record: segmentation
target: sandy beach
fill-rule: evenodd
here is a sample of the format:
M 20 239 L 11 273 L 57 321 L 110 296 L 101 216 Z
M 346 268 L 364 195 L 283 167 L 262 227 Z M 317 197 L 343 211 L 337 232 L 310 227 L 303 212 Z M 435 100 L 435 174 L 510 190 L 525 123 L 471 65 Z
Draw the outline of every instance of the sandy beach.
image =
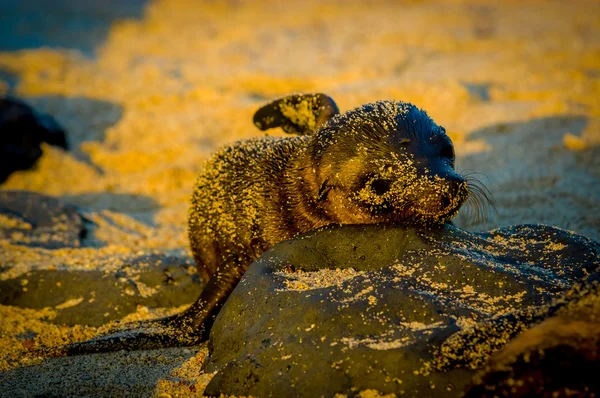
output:
M 48 21 L 37 34 L 32 11 L 52 7 L 44 2 L 31 2 L 27 11 L 0 1 L 0 13 L 11 21 L 28 11 L 30 18 L 1 29 L 15 29 L 14 41 L 0 41 L 0 95 L 10 94 L 55 117 L 67 130 L 71 146 L 69 152 L 46 144 L 35 169 L 13 173 L 0 189 L 36 191 L 75 205 L 94 226 L 81 247 L 53 250 L 26 247 L 0 239 L 0 281 L 25 275 L 32 270 L 110 271 L 132 257 L 156 253 L 181 257 L 193 265 L 188 246 L 186 217 L 194 181 L 204 162 L 216 149 L 233 141 L 266 134 L 252 126 L 252 113 L 271 99 L 294 92 L 323 92 L 335 99 L 342 111 L 376 100 L 391 99 L 415 103 L 446 129 L 455 144 L 457 171 L 476 170 L 495 198 L 496 208 L 485 221 L 475 222 L 466 208 L 455 220 L 457 226 L 476 232 L 514 224 L 541 223 L 567 229 L 598 241 L 600 236 L 600 6 L 597 1 L 537 1 L 431 0 L 354 2 L 334 1 L 229 1 L 156 0 L 145 2 L 108 2 L 106 8 L 128 8 L 110 19 L 101 7 L 82 7 L 76 14 L 47 9 Z M 212 376 L 199 370 L 208 350 L 206 346 L 46 360 L 22 357 L 20 350 L 90 338 L 104 328 L 86 325 L 67 325 L 54 322 L 62 307 L 26 308 L 0 304 L 0 396 L 30 396 L 52 387 L 58 394 L 76 396 L 199 396 Z M 149 318 L 181 310 L 186 302 L 177 307 L 140 307 L 125 320 Z M 375 391 L 363 391 L 361 397 L 379 396 Z M 17 42 L 19 37 L 29 38 L 29 44 Z M 100 21 L 88 29 L 89 21 Z

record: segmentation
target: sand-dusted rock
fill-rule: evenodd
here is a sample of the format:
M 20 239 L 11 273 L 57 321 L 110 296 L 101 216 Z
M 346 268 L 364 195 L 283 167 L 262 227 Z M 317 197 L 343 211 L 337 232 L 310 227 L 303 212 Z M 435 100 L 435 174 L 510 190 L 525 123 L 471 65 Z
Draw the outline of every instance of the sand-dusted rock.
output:
M 28 191 L 0 191 L 0 239 L 5 239 L 14 244 L 51 249 L 69 247 L 79 247 L 82 239 L 86 234 L 86 228 L 83 217 L 77 212 L 75 208 L 55 198 Z
M 144 254 L 119 260 L 123 264 L 113 271 L 98 270 L 74 271 L 66 269 L 46 270 L 34 270 L 15 278 L 0 281 L 0 304 L 39 309 L 50 307 L 56 309 L 57 316 L 50 321 L 58 324 L 99 326 L 109 321 L 122 318 L 126 315 L 136 311 L 138 304 L 155 308 L 177 306 L 194 301 L 198 293 L 202 288 L 202 283 L 190 258 L 159 254 Z
M 521 397 L 533 396 L 548 397 L 576 396 L 581 397 L 600 396 L 600 308 L 600 271 L 596 271 L 584 280 L 578 283 L 553 306 L 542 308 L 540 312 L 547 316 L 545 320 L 520 335 L 495 354 L 473 381 L 465 396 L 470 398 L 502 396 Z
M 316 231 L 274 247 L 252 265 L 219 314 L 211 333 L 211 357 L 206 371 L 218 371 L 205 392 L 216 396 L 221 393 L 266 396 L 332 396 L 336 393 L 352 394 L 370 388 L 386 393 L 406 394 L 410 396 L 459 396 L 473 375 L 495 349 L 524 329 L 528 319 L 536 322 L 535 317 L 520 316 L 512 326 L 507 325 L 490 346 L 455 337 L 491 318 L 505 322 L 511 312 L 539 308 L 549 304 L 600 265 L 600 247 L 593 241 L 560 229 L 539 225 L 526 225 L 499 229 L 485 233 L 471 233 L 449 225 L 432 230 L 374 226 L 345 226 Z
M 57 315 L 48 321 L 58 324 L 98 326 L 136 311 L 137 306 L 161 307 L 178 306 L 194 301 L 202 286 L 192 259 L 184 254 L 170 254 L 149 250 L 125 254 L 115 254 L 97 263 L 69 264 L 69 254 L 62 257 L 66 263 L 57 262 L 47 265 L 56 249 L 81 248 L 83 239 L 87 233 L 86 224 L 91 225 L 74 207 L 55 198 L 28 191 L 0 191 L 0 239 L 9 242 L 8 250 L 16 253 L 0 265 L 0 304 L 33 309 L 52 308 Z M 23 271 L 16 245 L 34 247 L 39 253 L 39 264 L 29 262 Z
M 49 115 L 37 111 L 23 102 L 14 98 L 0 98 L 0 159 L 0 183 L 4 182 L 13 171 L 30 169 L 42 154 L 40 144 L 44 142 L 67 149 L 68 145 L 65 130 Z

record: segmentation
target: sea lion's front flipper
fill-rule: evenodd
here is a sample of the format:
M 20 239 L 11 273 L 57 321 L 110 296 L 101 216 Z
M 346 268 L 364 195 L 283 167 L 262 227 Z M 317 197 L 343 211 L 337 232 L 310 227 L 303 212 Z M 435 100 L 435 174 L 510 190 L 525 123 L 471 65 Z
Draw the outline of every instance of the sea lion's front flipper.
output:
M 320 126 L 339 113 L 339 109 L 333 99 L 326 95 L 321 93 L 314 94 L 295 94 L 280 98 L 273 101 L 260 108 L 255 114 L 253 120 L 255 125 L 262 131 L 273 128 L 280 127 L 287 133 L 292 134 L 305 135 L 309 135 L 315 132 Z
M 78 342 L 56 347 L 50 347 L 34 350 L 32 354 L 48 357 L 58 357 L 80 355 L 106 352 L 144 350 L 178 346 L 187 346 L 196 345 L 208 340 L 211 327 L 222 306 L 239 281 L 246 268 L 237 260 L 225 261 L 208 282 L 199 298 L 187 309 L 179 314 L 164 318 L 127 324 L 123 327 L 112 331 L 108 334 L 99 336 L 87 341 Z

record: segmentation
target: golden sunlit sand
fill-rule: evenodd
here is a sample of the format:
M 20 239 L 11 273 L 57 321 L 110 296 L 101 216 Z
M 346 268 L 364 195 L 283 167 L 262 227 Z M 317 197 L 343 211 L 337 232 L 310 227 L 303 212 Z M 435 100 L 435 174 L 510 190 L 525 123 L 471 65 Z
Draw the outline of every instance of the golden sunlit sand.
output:
M 252 115 L 267 100 L 294 92 L 323 92 L 333 97 L 342 111 L 376 100 L 391 99 L 415 103 L 447 130 L 455 145 L 458 172 L 469 168 L 487 175 L 482 179 L 495 196 L 497 211 L 484 223 L 472 223 L 466 215 L 459 215 L 456 224 L 476 231 L 522 223 L 544 223 L 568 229 L 600 241 L 600 7 L 596 1 L 513 1 L 491 2 L 479 0 L 376 2 L 268 1 L 213 2 L 156 0 L 149 2 L 141 20 L 116 20 L 92 59 L 75 50 L 48 48 L 0 52 L 0 69 L 19 78 L 12 92 L 40 110 L 54 116 L 68 131 L 73 150 L 67 152 L 48 145 L 34 170 L 15 172 L 0 188 L 30 190 L 57 197 L 81 207 L 85 216 L 96 223 L 90 247 L 53 250 L 24 248 L 0 240 L 0 262 L 10 266 L 0 279 L 13 278 L 34 269 L 111 269 L 126 256 L 155 251 L 189 255 L 186 217 L 194 182 L 208 156 L 226 143 L 264 134 L 252 125 Z M 52 385 L 67 394 L 106 394 L 111 391 L 129 396 L 200 396 L 210 377 L 199 370 L 208 350 L 204 347 L 47 360 L 30 381 L 42 391 Z M 90 338 L 97 328 L 57 326 L 51 323 L 55 307 L 37 310 L 0 306 L 0 371 L 42 362 L 20 356 L 21 349 Z M 56 381 L 56 368 L 69 364 L 70 378 Z M 297 290 L 316 282 L 298 277 L 288 283 Z M 100 375 L 111 379 L 103 386 L 88 383 Z M 137 319 L 159 315 L 140 307 Z M 9 91 L 9 84 L 0 77 L 0 95 Z M 344 277 L 321 274 L 325 284 Z M 33 375 L 22 367 L 14 380 Z M 361 396 L 378 396 L 374 391 L 364 391 Z

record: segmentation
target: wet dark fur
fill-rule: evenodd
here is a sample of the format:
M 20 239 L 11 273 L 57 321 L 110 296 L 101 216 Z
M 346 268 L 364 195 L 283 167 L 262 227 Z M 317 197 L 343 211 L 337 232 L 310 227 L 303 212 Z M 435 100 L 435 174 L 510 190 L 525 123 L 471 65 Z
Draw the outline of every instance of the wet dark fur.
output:
M 452 144 L 444 129 L 433 122 L 425 112 L 410 104 L 393 101 L 381 101 L 339 114 L 333 100 L 323 94 L 287 97 L 273 102 L 260 109 L 254 122 L 260 129 L 286 125 L 286 131 L 305 135 L 285 138 L 262 138 L 237 142 L 214 155 L 199 178 L 193 195 L 189 221 L 189 237 L 193 254 L 200 274 L 207 284 L 199 299 L 186 311 L 173 317 L 136 324 L 119 332 L 61 348 L 59 355 L 192 344 L 204 341 L 219 310 L 249 265 L 266 250 L 277 243 L 313 229 L 332 224 L 419 223 L 433 224 L 447 222 L 455 216 L 469 194 L 467 181 L 454 171 L 454 153 Z

